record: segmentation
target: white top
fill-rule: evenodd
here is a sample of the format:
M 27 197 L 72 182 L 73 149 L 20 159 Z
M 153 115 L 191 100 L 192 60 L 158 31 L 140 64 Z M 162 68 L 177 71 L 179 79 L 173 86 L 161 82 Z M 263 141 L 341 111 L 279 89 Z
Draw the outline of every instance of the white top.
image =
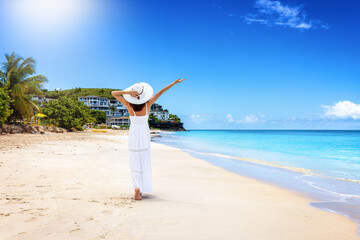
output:
M 147 102 L 146 105 L 146 115 L 141 116 L 137 116 L 134 110 L 132 108 L 134 115 L 135 116 L 130 116 L 131 125 L 134 124 L 144 124 L 148 125 L 148 115 Z

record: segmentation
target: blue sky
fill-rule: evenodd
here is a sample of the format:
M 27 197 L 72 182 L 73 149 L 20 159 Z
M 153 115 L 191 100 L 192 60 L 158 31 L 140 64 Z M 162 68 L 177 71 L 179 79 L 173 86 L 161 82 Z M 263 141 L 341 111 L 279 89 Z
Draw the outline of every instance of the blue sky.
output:
M 360 29 L 359 2 L 354 0 L 344 2 L 334 1 L 282 0 L 278 1 L 262 0 L 236 1 L 178 1 L 168 0 L 158 1 L 118 0 L 0 0 L 0 54 L 15 52 L 24 57 L 33 57 L 37 62 L 37 72 L 48 77 L 49 81 L 44 87 L 51 90 L 56 88 L 93 87 L 125 88 L 136 82 L 143 81 L 150 83 L 156 92 L 178 78 L 187 78 L 185 82 L 177 85 L 159 99 L 158 103 L 180 116 L 188 129 L 360 129 Z

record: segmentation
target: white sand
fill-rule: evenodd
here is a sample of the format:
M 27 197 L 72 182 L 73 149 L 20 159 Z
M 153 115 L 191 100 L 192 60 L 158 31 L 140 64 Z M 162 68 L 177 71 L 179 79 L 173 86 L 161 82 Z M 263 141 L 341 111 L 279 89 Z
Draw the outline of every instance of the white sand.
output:
M 356 235 L 356 225 L 345 217 L 313 208 L 306 204 L 311 200 L 292 192 L 255 180 L 243 177 L 226 171 L 174 148 L 158 144 L 152 143 L 152 159 L 154 192 L 144 196 L 142 201 L 133 201 L 133 191 L 131 183 L 128 159 L 126 132 L 116 131 L 108 131 L 108 133 L 68 133 L 40 135 L 22 135 L 0 136 L 0 239 L 122 239 L 158 239 L 240 239 L 309 240 L 334 239 L 345 240 L 358 239 Z

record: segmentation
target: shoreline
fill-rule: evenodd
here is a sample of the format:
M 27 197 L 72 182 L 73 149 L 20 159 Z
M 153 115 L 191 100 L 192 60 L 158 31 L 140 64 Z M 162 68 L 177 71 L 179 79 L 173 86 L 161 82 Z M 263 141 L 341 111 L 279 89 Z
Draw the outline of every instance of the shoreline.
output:
M 227 171 L 264 182 L 288 190 L 301 194 L 312 199 L 308 204 L 312 207 L 325 211 L 335 213 L 348 218 L 357 224 L 359 230 L 358 234 L 360 238 L 360 196 L 355 193 L 349 193 L 333 190 L 333 187 L 345 186 L 349 189 L 354 189 L 358 188 L 359 180 L 350 179 L 335 177 L 328 175 L 323 175 L 318 171 L 284 164 L 279 161 L 267 161 L 257 158 L 244 157 L 232 155 L 217 151 L 207 152 L 190 147 L 193 145 L 182 145 L 178 142 L 185 139 L 167 137 L 171 135 L 162 134 L 162 138 L 155 139 L 156 142 L 168 146 L 174 147 L 188 153 L 192 156 L 206 161 Z M 187 138 L 185 141 L 189 141 Z
M 154 193 L 145 195 L 142 201 L 133 201 L 129 169 L 126 132 L 110 131 L 105 134 L 88 132 L 78 133 L 48 134 L 46 139 L 41 135 L 30 137 L 0 136 L 1 144 L 0 188 L 4 197 L 0 201 L 2 208 L 0 215 L 1 239 L 166 239 L 303 239 L 358 239 L 356 235 L 356 224 L 342 216 L 317 209 L 307 205 L 310 199 L 293 192 L 253 179 L 230 172 L 203 160 L 194 157 L 179 149 L 152 142 L 152 160 Z M 4 145 L 16 143 L 11 149 L 5 149 Z

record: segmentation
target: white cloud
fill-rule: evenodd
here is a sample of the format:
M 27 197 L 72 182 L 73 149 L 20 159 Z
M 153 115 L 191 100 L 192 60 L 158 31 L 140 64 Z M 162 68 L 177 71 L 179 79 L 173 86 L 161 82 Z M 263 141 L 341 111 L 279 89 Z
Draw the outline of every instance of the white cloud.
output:
M 256 123 L 262 123 L 266 122 L 265 117 L 266 116 L 260 113 L 258 114 L 250 114 L 241 119 L 237 119 L 231 114 L 229 113 L 224 116 L 225 115 L 211 114 L 194 114 L 188 115 L 183 119 L 189 119 L 192 123 L 197 124 L 218 123 L 222 122 L 223 123 L 230 123 L 228 124 L 237 123 L 246 123 L 246 124 L 258 122 Z
M 325 110 L 325 116 L 336 118 L 347 119 L 353 118 L 352 119 L 356 120 L 360 119 L 360 104 L 356 104 L 350 101 L 340 101 L 331 106 L 327 105 L 323 106 Z
M 276 25 L 280 26 L 287 27 L 304 30 L 312 28 L 320 27 L 325 29 L 329 29 L 329 25 L 323 24 L 317 20 L 307 20 L 305 11 L 302 8 L 302 6 L 289 6 L 284 4 L 279 1 L 265 0 L 256 0 L 254 7 L 258 9 L 256 14 L 249 14 L 244 17 L 246 23 L 250 24 L 253 23 L 258 23 L 267 25 L 271 26 Z
M 227 114 L 226 118 L 228 122 L 234 122 L 234 119 L 232 115 L 231 114 Z
M 249 115 L 248 115 L 244 118 L 244 122 L 247 123 L 251 123 L 259 121 L 258 120 L 258 119 L 255 115 L 251 114 Z
M 265 122 L 265 115 L 264 115 L 260 113 L 261 114 L 257 114 L 259 115 L 257 116 L 253 114 L 250 114 L 246 116 L 242 119 L 235 121 L 238 123 L 250 123 L 261 122 Z
M 190 117 L 192 121 L 196 123 L 200 123 L 201 121 L 205 121 L 206 119 L 199 114 L 191 114 Z
M 189 119 L 190 117 L 191 122 L 198 124 L 201 124 L 205 122 L 216 122 L 225 120 L 223 115 L 211 114 L 191 114 L 183 117 Z
M 313 26 L 311 24 L 303 22 L 304 23 L 301 23 L 296 26 L 294 27 L 296 28 L 305 29 L 309 29 Z

